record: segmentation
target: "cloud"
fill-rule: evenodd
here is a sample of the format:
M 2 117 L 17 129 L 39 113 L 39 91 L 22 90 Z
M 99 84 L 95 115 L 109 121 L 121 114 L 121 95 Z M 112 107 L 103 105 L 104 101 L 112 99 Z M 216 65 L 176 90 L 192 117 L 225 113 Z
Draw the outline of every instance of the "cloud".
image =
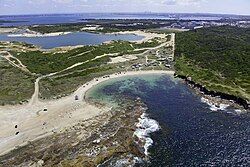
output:
M 162 0 L 162 4 L 171 5 L 198 5 L 206 0 Z
M 249 14 L 250 0 L 218 0 L 215 4 L 215 0 L 0 0 L 0 14 L 9 14 L 44 13 L 69 13 L 92 12 L 143 12 L 147 11 L 158 12 L 180 12 L 178 13 L 187 12 L 196 12 L 203 13 L 201 12 L 212 13 L 226 13 Z
M 72 3 L 74 1 L 72 0 L 52 0 L 53 2 L 58 3 L 64 3 L 62 4 Z

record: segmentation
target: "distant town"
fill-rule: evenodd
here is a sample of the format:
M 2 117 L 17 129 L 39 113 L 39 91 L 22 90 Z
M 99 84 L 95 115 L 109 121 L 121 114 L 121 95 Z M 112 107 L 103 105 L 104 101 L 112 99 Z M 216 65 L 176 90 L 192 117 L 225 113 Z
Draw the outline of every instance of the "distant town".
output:
M 216 14 L 205 14 L 175 13 L 156 13 L 146 12 L 144 13 L 91 13 L 69 14 L 57 14 L 37 15 L 9 16 L 0 16 L 0 27 L 13 27 L 27 25 L 31 25 L 35 26 L 40 25 L 67 24 L 86 25 L 92 27 L 92 24 L 96 25 L 97 24 L 101 27 L 110 27 L 127 29 L 134 28 L 134 29 L 163 28 L 186 29 L 190 30 L 204 27 L 219 26 L 223 26 L 227 25 L 231 26 L 235 26 L 243 28 L 250 28 L 250 16 L 240 15 Z M 60 18 L 64 17 L 64 15 L 66 19 L 58 21 L 54 20 L 45 21 L 40 21 L 39 18 L 47 17 Z M 36 17 L 36 20 L 32 19 Z

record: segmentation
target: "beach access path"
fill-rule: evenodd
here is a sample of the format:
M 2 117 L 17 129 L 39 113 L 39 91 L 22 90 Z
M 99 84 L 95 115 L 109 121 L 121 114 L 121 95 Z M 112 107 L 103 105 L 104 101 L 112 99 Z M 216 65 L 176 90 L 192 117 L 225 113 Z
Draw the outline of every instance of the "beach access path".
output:
M 136 75 L 153 74 L 161 74 L 174 75 L 174 71 L 150 71 L 137 71 L 123 72 L 117 73 L 104 77 L 96 78 L 80 87 L 73 93 L 70 96 L 55 100 L 42 101 L 38 99 L 39 87 L 37 83 L 33 97 L 29 103 L 24 105 L 10 106 L 0 106 L 0 155 L 4 154 L 18 146 L 26 145 L 27 143 L 54 133 L 59 133 L 66 128 L 74 125 L 81 121 L 89 119 L 111 110 L 111 108 L 106 107 L 98 108 L 98 107 L 88 103 L 84 98 L 87 91 L 96 85 L 108 80 L 120 77 Z M 79 100 L 75 100 L 76 94 L 79 98 Z

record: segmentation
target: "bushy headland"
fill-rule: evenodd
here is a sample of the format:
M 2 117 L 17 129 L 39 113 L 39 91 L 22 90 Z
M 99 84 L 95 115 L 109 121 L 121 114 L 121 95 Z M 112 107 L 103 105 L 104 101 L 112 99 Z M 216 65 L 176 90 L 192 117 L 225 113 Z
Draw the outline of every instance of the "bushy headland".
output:
M 176 54 L 175 59 L 176 63 L 175 66 L 177 75 L 186 77 L 194 82 L 203 86 L 210 91 L 219 92 L 238 97 L 250 101 L 250 39 L 250 28 L 241 28 L 226 26 L 222 27 L 214 27 L 184 32 L 176 34 Z

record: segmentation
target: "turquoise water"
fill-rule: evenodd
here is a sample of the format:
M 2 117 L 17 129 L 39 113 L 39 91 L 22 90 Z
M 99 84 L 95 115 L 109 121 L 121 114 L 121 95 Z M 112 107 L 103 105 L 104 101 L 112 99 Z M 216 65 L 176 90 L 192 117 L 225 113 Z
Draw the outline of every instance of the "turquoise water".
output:
M 133 92 L 139 95 L 141 95 L 143 92 L 140 91 L 139 86 L 141 86 L 137 84 L 138 79 L 139 80 L 143 80 L 142 81 L 148 84 L 146 85 L 150 87 L 156 86 L 157 83 L 156 76 L 159 77 L 163 76 L 161 75 L 143 75 L 139 76 L 126 76 L 108 80 L 101 83 L 95 86 L 87 92 L 87 97 L 96 101 L 100 101 L 106 104 L 107 105 L 111 105 L 116 106 L 118 105 L 117 100 L 118 97 L 119 99 L 119 95 L 123 95 L 125 93 L 129 91 Z M 119 84 L 120 85 L 117 90 L 117 92 L 109 91 L 110 90 L 108 89 L 113 87 L 111 86 L 115 84 Z
M 138 86 L 140 85 L 136 85 L 136 80 L 142 80 L 147 83 L 148 86 L 152 87 L 156 85 L 156 76 L 150 75 L 144 75 L 140 76 L 135 76 L 137 77 L 132 76 L 118 77 L 120 78 L 111 79 L 103 82 L 97 85 L 88 91 L 86 97 L 87 95 L 87 98 L 100 102 L 102 102 L 109 106 L 118 107 L 119 99 L 120 95 L 121 95 L 128 91 L 134 92 L 139 95 L 139 94 L 143 93 L 138 90 Z M 113 85 L 117 83 L 122 83 L 119 88 L 118 87 L 117 93 L 111 92 L 110 93 L 108 89 Z M 162 75 L 158 75 L 159 77 Z
M 101 100 L 106 97 L 108 100 L 115 101 L 115 99 L 125 97 L 135 98 L 140 97 L 148 108 L 147 113 L 151 119 L 157 120 L 161 128 L 160 130 L 151 134 L 150 135 L 154 143 L 149 149 L 150 157 L 150 162 L 144 166 L 164 167 L 169 166 L 245 166 L 249 166 L 250 158 L 250 119 L 249 114 L 236 114 L 232 108 L 229 108 L 224 111 L 212 111 L 209 105 L 201 102 L 201 97 L 195 95 L 191 89 L 180 81 L 166 75 L 147 75 L 141 76 L 126 77 L 105 82 L 92 90 L 93 92 L 89 96 L 97 100 Z
M 67 46 L 86 45 L 97 45 L 102 43 L 105 42 L 113 40 L 118 40 L 131 41 L 140 40 L 144 38 L 144 37 L 131 34 L 122 35 L 106 34 L 99 34 L 83 32 L 74 32 L 69 34 L 57 36 L 36 37 L 10 37 L 9 38 L 7 34 L 0 34 L 0 41 L 13 41 L 24 42 L 26 43 L 35 45 L 40 46 L 44 49 L 49 49 L 57 47 Z

